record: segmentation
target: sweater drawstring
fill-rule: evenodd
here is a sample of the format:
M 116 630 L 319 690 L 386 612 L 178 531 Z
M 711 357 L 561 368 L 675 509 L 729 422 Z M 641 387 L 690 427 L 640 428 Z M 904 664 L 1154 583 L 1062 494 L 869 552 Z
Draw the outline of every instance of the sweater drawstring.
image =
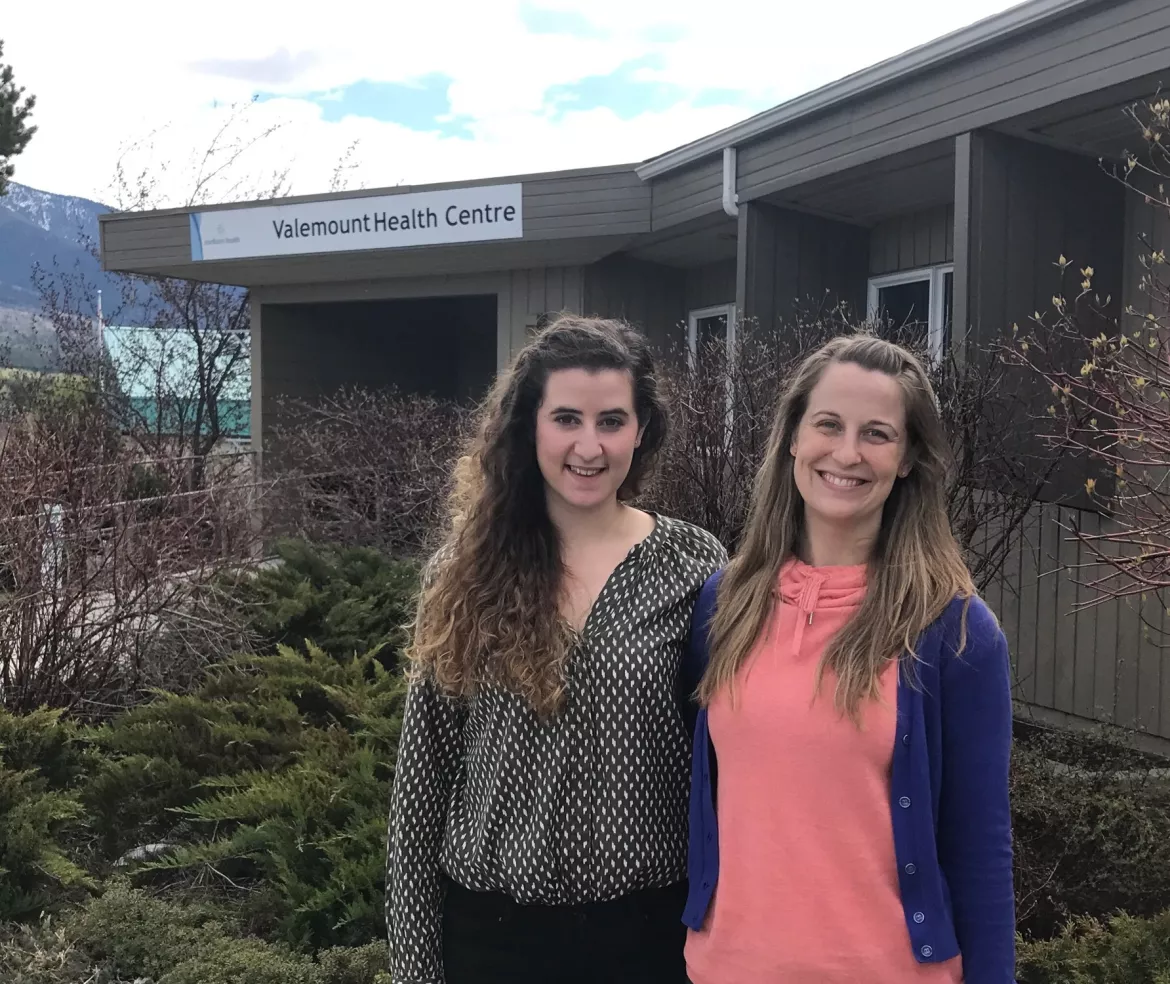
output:
M 805 626 L 812 624 L 821 589 L 827 579 L 826 575 L 819 572 L 810 571 L 803 583 L 797 601 L 798 616 L 796 620 L 795 634 L 793 644 L 795 653 L 799 655 L 804 633 Z

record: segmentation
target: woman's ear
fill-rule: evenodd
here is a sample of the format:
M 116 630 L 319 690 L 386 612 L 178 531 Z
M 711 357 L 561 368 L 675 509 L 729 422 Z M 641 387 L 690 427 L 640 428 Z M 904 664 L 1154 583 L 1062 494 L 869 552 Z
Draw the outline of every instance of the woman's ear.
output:
M 645 431 L 645 425 L 638 432 L 634 447 L 636 448 L 640 447 Z

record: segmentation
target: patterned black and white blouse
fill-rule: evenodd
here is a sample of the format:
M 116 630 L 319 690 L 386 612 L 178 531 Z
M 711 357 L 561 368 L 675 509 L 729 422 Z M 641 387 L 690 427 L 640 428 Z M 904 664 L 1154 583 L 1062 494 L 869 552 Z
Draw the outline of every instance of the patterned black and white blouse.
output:
M 469 700 L 444 697 L 425 681 L 414 684 L 408 694 L 391 805 L 386 880 L 386 909 L 394 984 L 443 984 L 441 922 L 444 874 L 469 889 L 505 893 L 521 903 L 567 905 L 612 899 L 641 889 L 679 883 L 685 876 L 690 747 L 680 708 L 677 674 L 694 600 L 705 579 L 726 562 L 726 550 L 711 534 L 682 521 L 659 516 L 654 531 L 631 551 L 610 576 L 588 616 L 579 646 L 570 657 L 565 708 L 543 722 L 523 699 L 498 688 L 485 689 Z

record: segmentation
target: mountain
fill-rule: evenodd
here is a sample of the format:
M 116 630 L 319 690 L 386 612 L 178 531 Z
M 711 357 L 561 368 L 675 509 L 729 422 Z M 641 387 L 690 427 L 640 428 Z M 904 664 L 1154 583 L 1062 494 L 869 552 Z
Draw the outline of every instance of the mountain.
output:
M 144 326 L 152 323 L 149 287 L 134 285 L 134 302 L 127 303 L 123 280 L 103 273 L 90 247 L 98 242 L 100 214 L 112 211 L 109 207 L 88 199 L 45 192 L 11 182 L 7 196 L 0 196 L 0 364 L 31 369 L 51 368 L 58 356 L 55 331 L 38 315 L 43 302 L 31 280 L 36 266 L 51 275 L 55 265 L 74 285 L 80 272 L 93 297 L 69 298 L 68 309 L 96 315 L 96 290 L 102 290 L 102 306 L 107 323 Z
M 98 234 L 98 215 L 111 210 L 107 206 L 82 198 L 52 194 L 13 183 L 7 195 L 0 198 L 0 307 L 38 309 L 41 301 L 31 281 L 34 265 L 51 270 L 55 258 L 61 269 L 72 270 L 76 267 L 106 291 L 110 286 L 97 261 L 90 253 L 83 239 L 96 243 Z
M 98 242 L 98 216 L 111 208 L 88 199 L 45 192 L 11 182 L 8 195 L 0 197 L 0 361 L 25 368 L 44 368 L 51 364 L 56 348 L 53 333 L 32 318 L 43 303 L 31 280 L 36 266 L 51 273 L 55 264 L 71 278 L 79 271 L 87 283 L 103 291 L 103 306 L 108 317 L 119 305 L 121 293 L 117 280 L 103 273 L 89 246 Z M 96 295 L 82 303 L 96 306 Z M 74 298 L 70 306 L 79 305 Z

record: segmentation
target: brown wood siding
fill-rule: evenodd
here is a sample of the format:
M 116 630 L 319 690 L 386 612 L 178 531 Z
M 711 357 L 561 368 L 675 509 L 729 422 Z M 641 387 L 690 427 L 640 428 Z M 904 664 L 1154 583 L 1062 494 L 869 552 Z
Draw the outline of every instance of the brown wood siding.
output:
M 1015 698 L 1030 707 L 1059 712 L 1082 720 L 1113 724 L 1170 740 L 1170 670 L 1156 641 L 1159 629 L 1170 628 L 1170 622 L 1152 597 L 1145 602 L 1109 600 L 1074 613 L 1074 607 L 1095 597 L 1082 584 L 1099 573 L 1089 552 L 1067 530 L 1076 522 L 1086 533 L 1107 532 L 1112 522 L 1091 513 L 1051 504 L 1037 504 L 1030 513 L 1004 566 L 1006 584 L 990 586 L 983 594 L 1000 619 L 1012 657 Z M 1152 632 L 1143 632 L 1143 618 L 1152 626 Z
M 618 255 L 587 267 L 584 271 L 584 314 L 623 318 L 641 330 L 662 353 L 668 351 L 678 344 L 681 336 L 678 326 L 686 321 L 686 272 L 681 270 Z
M 1163 0 L 1122 0 L 1097 6 L 1092 12 L 1052 23 L 991 49 L 951 62 L 828 111 L 781 128 L 738 148 L 738 189 L 741 201 L 766 195 L 835 172 L 980 127 L 990 126 L 1044 106 L 1170 68 L 1170 6 Z
M 736 296 L 739 315 L 756 320 L 761 327 L 779 327 L 797 314 L 843 302 L 854 312 L 864 311 L 869 253 L 868 229 L 773 207 L 764 203 L 751 202 L 740 205 L 738 278 Z
M 954 205 L 945 205 L 882 221 L 870 231 L 870 255 L 869 274 L 875 276 L 954 262 Z
M 734 259 L 690 269 L 686 273 L 686 308 L 688 312 L 694 310 L 724 304 L 731 304 L 735 302 L 736 294 L 736 263 Z
M 671 227 L 695 218 L 722 210 L 722 156 L 717 156 L 671 173 L 653 181 L 651 185 L 651 213 L 652 227 L 655 231 Z

